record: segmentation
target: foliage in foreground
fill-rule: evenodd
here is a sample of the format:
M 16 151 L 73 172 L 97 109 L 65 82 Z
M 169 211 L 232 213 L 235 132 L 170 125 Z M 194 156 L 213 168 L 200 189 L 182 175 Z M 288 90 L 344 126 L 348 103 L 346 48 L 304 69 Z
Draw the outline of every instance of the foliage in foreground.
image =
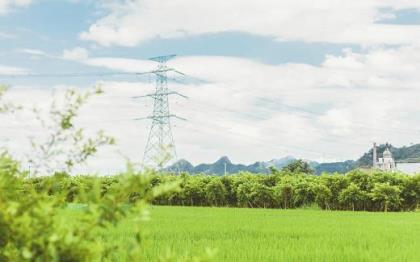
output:
M 135 173 L 131 167 L 124 175 L 118 176 L 118 183 L 105 183 L 99 178 L 90 177 L 88 183 L 80 183 L 59 171 L 70 173 L 74 167 L 84 164 L 90 158 L 96 154 L 99 148 L 116 143 L 113 138 L 100 131 L 93 135 L 86 136 L 83 128 L 75 126 L 74 121 L 82 107 L 91 96 L 101 94 L 101 89 L 81 93 L 71 90 L 66 90 L 59 107 L 56 97 L 47 111 L 42 112 L 37 109 L 33 110 L 42 127 L 47 131 L 44 135 L 31 140 L 32 149 L 27 158 L 32 167 L 31 175 L 55 175 L 38 179 L 29 179 L 28 174 L 20 171 L 18 163 L 5 153 L 0 153 L 0 262 L 7 261 L 120 261 L 122 254 L 127 261 L 138 261 L 144 259 L 142 219 L 146 218 L 145 206 L 161 194 L 168 193 L 177 188 L 176 181 L 151 186 L 151 177 L 148 173 L 140 175 Z M 115 228 L 128 217 L 134 224 L 130 230 L 131 236 L 125 243 L 110 241 L 105 238 L 106 233 Z M 4 100 L 3 96 L 8 88 L 0 86 L 0 113 L 12 113 L 23 108 Z M 169 255 L 164 257 L 156 255 L 158 261 L 204 261 L 208 256 L 178 258 Z M 72 210 L 77 211 L 77 217 L 68 217 Z
M 42 190 L 38 189 L 39 184 L 30 182 L 24 178 L 24 174 L 19 172 L 18 164 L 5 155 L 1 155 L 0 163 L 0 261 L 113 261 L 118 260 L 114 255 L 123 252 L 131 260 L 135 261 L 141 259 L 143 251 L 142 246 L 141 221 L 146 217 L 145 208 L 148 203 L 164 192 L 168 192 L 175 188 L 175 184 L 170 185 L 166 184 L 159 187 L 150 187 L 150 176 L 146 175 L 139 176 L 130 171 L 126 175 L 118 177 L 118 182 L 108 186 L 106 195 L 101 180 L 92 178 L 90 183 L 74 189 L 72 182 L 66 179 L 60 174 L 44 179 L 42 185 Z M 131 231 L 134 236 L 129 243 L 120 243 L 101 241 L 102 236 L 110 229 L 117 226 L 126 216 L 135 220 Z M 69 219 L 66 211 L 76 208 L 78 215 Z M 69 205 L 69 198 L 80 205 Z M 70 182 L 65 188 L 61 186 L 67 181 Z
M 115 139 L 107 135 L 101 130 L 88 137 L 84 129 L 75 125 L 75 121 L 81 110 L 93 96 L 102 94 L 103 92 L 98 86 L 94 89 L 83 92 L 78 92 L 72 89 L 66 90 L 62 96 L 55 96 L 46 113 L 36 108 L 33 109 L 37 120 L 45 131 L 46 135 L 30 139 L 31 145 L 31 151 L 27 156 L 28 161 L 32 166 L 31 170 L 34 175 L 49 174 L 60 171 L 71 173 L 74 168 L 86 163 L 88 159 L 95 155 L 99 149 L 105 146 L 115 144 Z

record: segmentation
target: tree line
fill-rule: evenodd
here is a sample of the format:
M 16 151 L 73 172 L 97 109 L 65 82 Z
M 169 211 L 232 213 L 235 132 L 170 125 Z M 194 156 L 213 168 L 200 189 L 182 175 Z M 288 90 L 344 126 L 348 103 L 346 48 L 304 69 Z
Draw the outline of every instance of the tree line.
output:
M 272 174 L 254 174 L 245 172 L 231 175 L 220 176 L 202 175 L 191 175 L 184 173 L 180 175 L 155 173 L 151 175 L 150 189 L 170 183 L 179 183 L 178 190 L 166 192 L 153 200 L 151 204 L 160 205 L 232 207 L 251 208 L 269 208 L 292 209 L 316 205 L 325 210 L 381 211 L 412 211 L 418 208 L 420 196 L 420 175 L 410 176 L 400 173 L 390 173 L 378 171 L 356 170 L 350 172 L 345 175 L 337 174 L 326 174 L 318 176 L 302 173 L 295 173 L 288 170 L 272 170 Z M 120 182 L 120 176 L 106 177 L 88 177 L 84 176 L 72 177 L 58 173 L 55 177 L 60 176 L 59 181 L 53 177 L 36 178 L 26 181 L 39 191 L 45 190 L 45 185 L 51 185 L 51 180 L 55 181 L 56 185 L 48 188 L 50 194 L 58 193 L 64 190 L 67 194 L 66 199 L 70 202 L 77 198 L 78 192 L 86 190 L 99 180 L 101 185 L 101 195 L 110 194 L 109 189 Z M 129 196 L 128 202 L 141 198 L 144 193 L 133 191 Z
M 247 173 L 243 173 L 227 176 L 207 176 L 203 175 L 191 176 L 185 174 L 181 176 L 181 190 L 167 195 L 163 195 L 154 201 L 155 204 L 166 205 L 207 206 L 263 208 L 272 208 L 291 209 L 305 206 L 318 205 L 321 209 L 332 210 L 377 211 L 412 211 L 417 209 L 420 197 L 420 176 L 409 176 L 402 174 L 355 170 L 345 175 L 335 174 L 326 174 L 318 176 L 297 173 L 279 172 L 269 175 L 258 175 Z M 160 181 L 175 179 L 170 176 L 154 178 L 158 185 Z

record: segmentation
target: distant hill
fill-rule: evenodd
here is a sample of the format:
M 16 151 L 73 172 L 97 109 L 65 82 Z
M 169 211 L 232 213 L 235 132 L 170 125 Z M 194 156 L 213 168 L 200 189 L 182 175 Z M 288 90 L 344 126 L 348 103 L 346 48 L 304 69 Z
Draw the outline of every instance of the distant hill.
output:
M 283 158 L 278 159 L 274 159 L 266 162 L 263 162 L 265 167 L 274 167 L 278 169 L 280 169 L 287 165 L 296 160 L 297 159 L 292 156 L 288 156 Z
M 410 146 L 406 146 L 399 148 L 393 146 L 387 143 L 388 144 L 379 145 L 377 148 L 378 157 L 382 157 L 383 153 L 387 147 L 389 148 L 394 158 L 397 162 L 416 163 L 420 163 L 420 144 Z M 371 149 L 366 153 L 357 161 L 356 166 L 359 167 L 373 167 L 373 149 Z
M 349 160 L 344 162 L 330 163 L 322 163 L 315 167 L 316 174 L 319 174 L 324 172 L 331 173 L 335 172 L 342 173 L 346 173 L 356 168 L 363 167 L 369 168 L 373 166 L 373 149 L 371 149 L 356 161 Z M 396 162 L 415 163 L 420 163 L 420 144 L 413 145 L 408 147 L 406 146 L 399 148 L 393 146 L 387 143 L 377 146 L 377 153 L 378 157 L 382 157 L 383 153 L 387 147 L 390 150 Z
M 356 165 L 356 161 L 350 160 L 344 162 L 326 163 L 322 163 L 317 165 L 314 169 L 316 174 L 329 173 L 339 173 L 343 174 L 348 172 L 354 169 Z
M 267 162 L 256 162 L 250 165 L 237 164 L 233 164 L 227 156 L 221 158 L 215 162 L 210 164 L 201 164 L 194 166 L 189 162 L 185 160 L 181 160 L 177 162 L 164 170 L 174 172 L 187 172 L 191 174 L 208 174 L 223 175 L 225 172 L 225 163 L 226 165 L 226 173 L 230 173 L 230 174 L 239 172 L 244 171 L 255 173 L 269 173 L 269 167 L 274 167 L 280 169 L 296 159 L 291 156 L 279 159 L 275 159 Z
M 181 160 L 165 169 L 166 171 L 175 172 L 187 172 L 191 174 L 208 174 L 223 175 L 225 172 L 225 164 L 226 166 L 226 172 L 231 174 L 243 171 L 255 173 L 270 173 L 270 167 L 274 167 L 281 170 L 283 167 L 296 160 L 297 159 L 291 156 L 278 159 L 274 159 L 266 162 L 256 162 L 250 165 L 236 164 L 232 163 L 226 155 L 213 163 L 209 164 L 200 164 L 195 166 L 186 160 Z M 372 167 L 373 163 L 373 150 L 371 149 L 356 161 L 350 160 L 342 162 L 326 163 L 319 163 L 312 161 L 307 161 L 314 170 L 317 175 L 324 173 L 346 173 L 358 167 Z M 377 147 L 378 157 L 381 157 L 386 148 L 389 148 L 397 162 L 420 163 L 420 144 L 414 145 L 407 147 L 396 148 L 390 144 L 384 144 Z

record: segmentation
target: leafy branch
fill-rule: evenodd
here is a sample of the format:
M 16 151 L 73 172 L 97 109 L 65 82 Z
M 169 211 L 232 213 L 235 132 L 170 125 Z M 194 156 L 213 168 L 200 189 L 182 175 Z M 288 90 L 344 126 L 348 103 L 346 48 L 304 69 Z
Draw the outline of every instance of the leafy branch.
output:
M 5 101 L 4 96 L 8 90 L 9 89 L 7 86 L 3 85 L 0 84 L 0 113 L 13 113 L 21 109 L 22 109 L 22 107 L 16 105 L 11 102 L 7 101 Z
M 81 109 L 89 100 L 93 96 L 102 94 L 104 92 L 98 86 L 96 89 L 82 93 L 80 93 L 72 89 L 66 90 L 61 103 L 58 103 L 58 98 L 56 97 L 51 104 L 49 111 L 45 114 L 37 108 L 33 108 L 36 118 L 46 132 L 44 139 L 36 138 L 38 139 L 31 138 L 32 153 L 28 156 L 29 161 L 33 166 L 33 170 L 36 175 L 43 173 L 50 174 L 59 171 L 70 173 L 74 167 L 83 164 L 98 151 L 100 147 L 115 144 L 115 139 L 105 134 L 102 130 L 90 137 L 86 136 L 83 128 L 80 128 L 75 125 L 75 121 Z

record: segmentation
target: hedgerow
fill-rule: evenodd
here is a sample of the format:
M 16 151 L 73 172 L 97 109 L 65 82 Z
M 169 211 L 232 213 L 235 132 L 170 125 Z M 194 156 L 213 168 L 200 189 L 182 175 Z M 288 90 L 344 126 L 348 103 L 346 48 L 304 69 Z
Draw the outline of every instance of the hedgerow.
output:
M 232 175 L 220 176 L 153 173 L 150 179 L 149 191 L 156 186 L 172 183 L 179 183 L 181 190 L 164 193 L 151 202 L 156 205 L 199 206 L 233 207 L 290 209 L 313 205 L 318 205 L 321 209 L 334 210 L 377 211 L 412 211 L 417 209 L 420 197 L 420 175 L 410 176 L 399 173 L 389 173 L 377 171 L 369 171 L 355 170 L 345 175 L 337 174 L 326 174 L 319 176 L 281 171 L 270 175 L 262 174 L 241 173 Z M 75 177 L 60 175 L 60 179 L 56 180 L 52 177 L 30 179 L 25 181 L 40 192 L 45 192 L 51 195 L 66 193 L 65 199 L 69 202 L 77 202 L 79 193 L 90 189 L 93 185 L 100 183 L 100 196 L 107 196 L 113 193 L 111 189 L 121 183 L 124 176 L 100 177 L 77 176 Z M 134 190 L 128 194 L 129 201 L 135 201 L 144 195 L 143 191 Z M 52 185 L 51 181 L 55 181 L 56 184 Z

